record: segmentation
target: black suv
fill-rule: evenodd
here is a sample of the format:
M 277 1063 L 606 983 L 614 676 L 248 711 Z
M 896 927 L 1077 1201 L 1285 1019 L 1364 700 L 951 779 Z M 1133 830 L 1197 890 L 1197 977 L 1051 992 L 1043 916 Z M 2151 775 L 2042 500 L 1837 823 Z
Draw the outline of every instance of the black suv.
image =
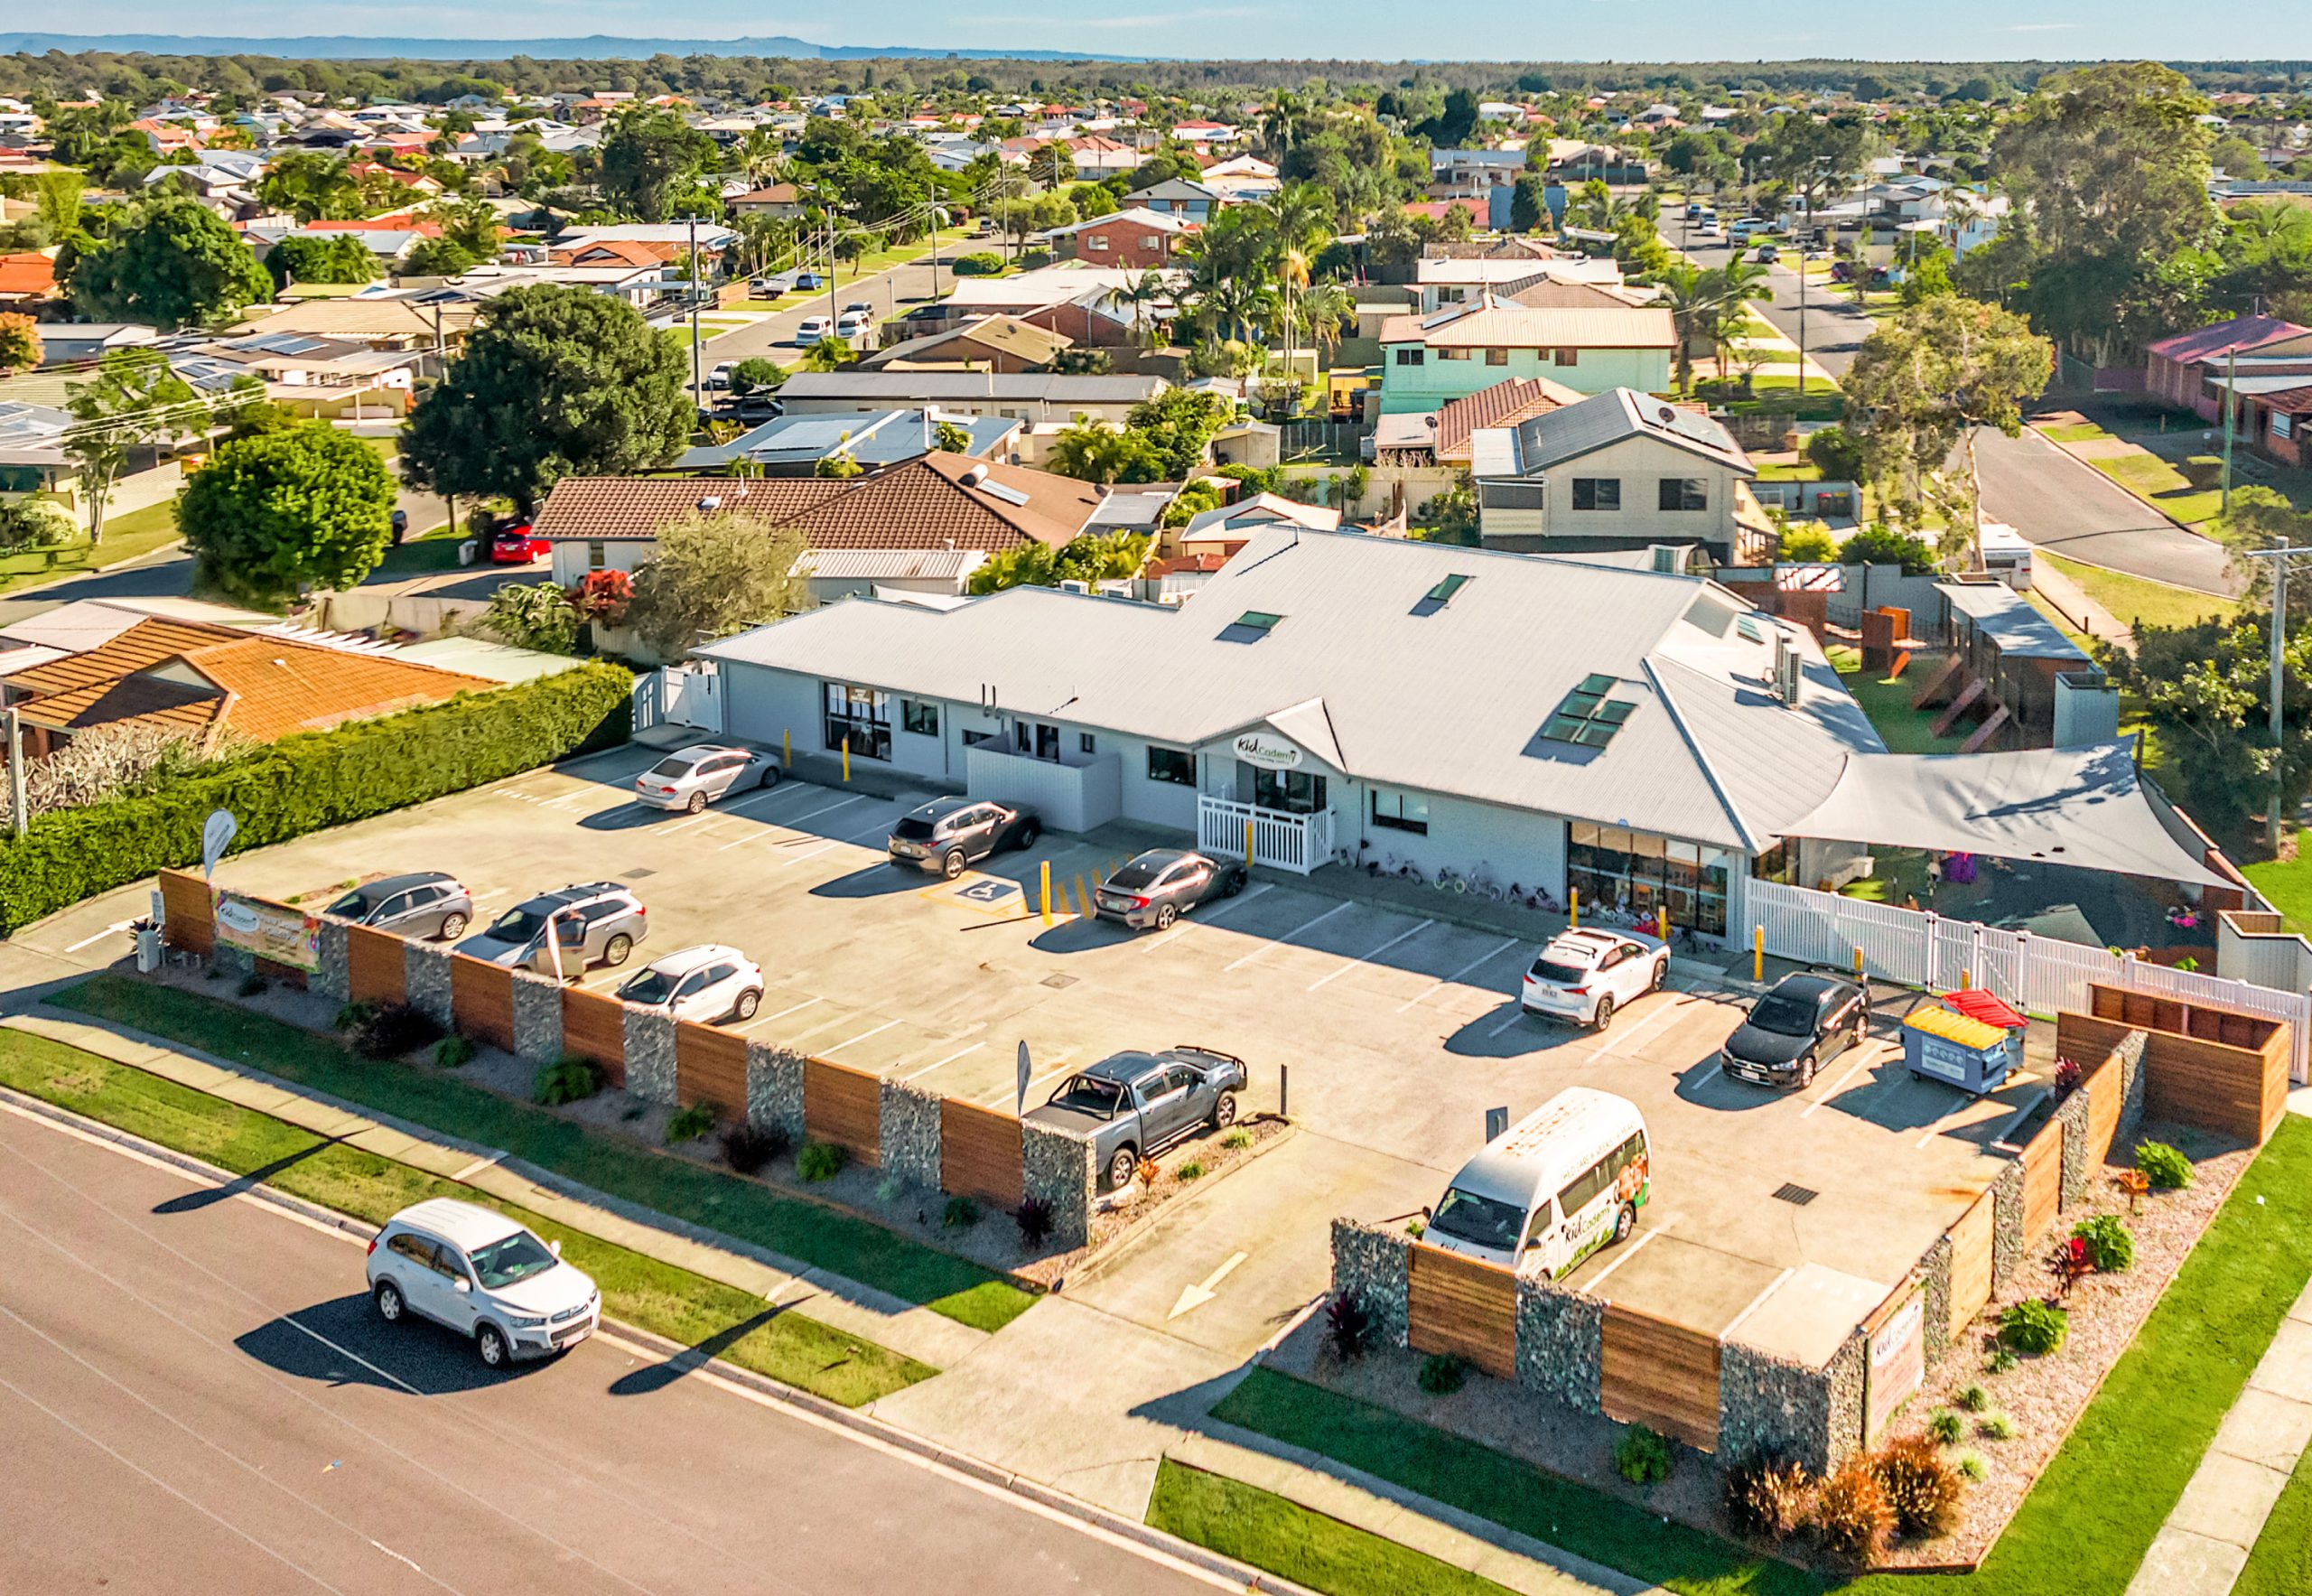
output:
M 1804 1087 L 1811 1084 L 1818 1069 L 1840 1053 L 1867 1040 L 1869 1017 L 1867 992 L 1852 981 L 1827 975 L 1795 974 L 1785 977 L 1757 1001 L 1745 1021 L 1727 1040 L 1720 1056 L 1725 1075 L 1763 1085 Z

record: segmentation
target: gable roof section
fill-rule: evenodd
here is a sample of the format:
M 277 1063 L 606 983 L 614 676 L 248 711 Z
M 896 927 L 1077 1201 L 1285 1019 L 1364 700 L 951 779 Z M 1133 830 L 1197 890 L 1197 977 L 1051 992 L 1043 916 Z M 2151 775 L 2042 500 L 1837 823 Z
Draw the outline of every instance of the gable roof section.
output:
M 1516 424 L 1516 460 L 1521 474 L 1533 475 L 1634 436 L 1650 437 L 1748 475 L 1755 472 L 1748 456 L 1726 429 L 1705 415 L 1619 387 Z
M 1439 462 L 1467 462 L 1470 455 L 1470 435 L 1477 428 L 1509 426 L 1539 415 L 1583 402 L 1586 395 L 1546 378 L 1511 378 L 1441 406 L 1435 414 L 1435 428 L 1431 440 L 1433 455 Z
M 1613 306 L 1532 308 L 1506 302 L 1487 294 L 1464 306 L 1424 317 L 1412 314 L 1390 317 L 1381 327 L 1378 339 L 1382 344 L 1420 343 L 1431 348 L 1496 347 L 1599 349 L 1612 348 L 1673 349 L 1676 341 L 1671 312 L 1662 307 Z
M 2302 338 L 2312 341 L 2312 329 L 2278 318 L 2257 315 L 2238 317 L 2177 334 L 2148 344 L 2148 354 L 2179 363 L 2191 363 L 2236 349 L 2242 353 Z
M 1006 313 L 976 319 L 951 331 L 911 339 L 872 354 L 861 365 L 869 369 L 881 369 L 925 361 L 966 361 L 993 355 L 1008 357 L 1038 366 L 1049 364 L 1061 351 L 1073 346 L 1074 341 L 1067 335 Z

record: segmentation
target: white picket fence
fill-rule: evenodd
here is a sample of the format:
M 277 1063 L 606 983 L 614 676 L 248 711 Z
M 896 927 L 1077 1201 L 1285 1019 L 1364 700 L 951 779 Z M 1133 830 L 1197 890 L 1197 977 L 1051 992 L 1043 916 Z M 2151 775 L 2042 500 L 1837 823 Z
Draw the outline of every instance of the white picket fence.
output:
M 2191 1003 L 2206 1003 L 2292 1022 L 2295 1050 L 2290 1077 L 2299 1085 L 2312 1079 L 2312 994 L 2139 961 L 2133 956 L 1795 886 L 1753 880 L 1747 883 L 1748 918 L 1762 933 L 1767 953 L 1802 962 L 1851 969 L 1859 949 L 1866 974 L 1896 984 L 1945 991 L 1965 984 L 1986 988 L 2028 1013 L 2050 1017 L 2061 1011 L 2088 1012 L 2088 985 L 2100 984 Z

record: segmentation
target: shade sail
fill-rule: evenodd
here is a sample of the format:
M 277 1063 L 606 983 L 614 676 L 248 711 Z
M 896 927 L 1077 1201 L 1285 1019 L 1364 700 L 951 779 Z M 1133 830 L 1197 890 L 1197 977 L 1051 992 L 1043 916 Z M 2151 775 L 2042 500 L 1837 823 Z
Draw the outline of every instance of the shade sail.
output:
M 2082 747 L 1954 755 L 1851 755 L 1830 794 L 1818 807 L 1785 828 L 1794 836 L 2029 860 L 2206 886 L 2233 887 L 2237 883 L 2210 868 L 2179 820 L 2171 832 L 2163 801 L 2146 789 L 2136 772 L 2132 742 L 2121 741 Z

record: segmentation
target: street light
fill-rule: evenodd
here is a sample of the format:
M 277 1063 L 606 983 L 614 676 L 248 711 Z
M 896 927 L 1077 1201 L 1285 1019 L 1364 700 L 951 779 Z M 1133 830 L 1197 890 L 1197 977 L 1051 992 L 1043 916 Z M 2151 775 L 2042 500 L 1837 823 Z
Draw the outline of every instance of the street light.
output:
M 2270 560 L 2272 574 L 2272 603 L 2270 630 L 2269 726 L 2273 744 L 2273 789 L 2268 814 L 2267 840 L 2274 856 L 2278 858 L 2280 843 L 2283 775 L 2281 761 L 2282 732 L 2282 682 L 2288 566 L 2290 555 L 2312 554 L 2312 548 L 2291 548 L 2288 537 L 2280 536 L 2271 548 L 2239 550 L 2244 557 Z

